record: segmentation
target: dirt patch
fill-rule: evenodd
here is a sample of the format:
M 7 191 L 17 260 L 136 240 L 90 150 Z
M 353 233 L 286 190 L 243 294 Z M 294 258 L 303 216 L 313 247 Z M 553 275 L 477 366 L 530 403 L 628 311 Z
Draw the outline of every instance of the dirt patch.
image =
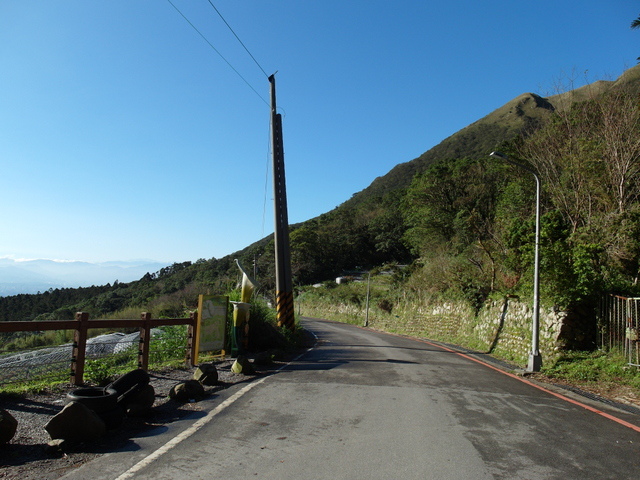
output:
M 41 480 L 54 480 L 98 456 L 125 447 L 132 437 L 145 430 L 168 424 L 202 408 L 198 402 L 188 403 L 180 403 L 169 398 L 169 391 L 176 384 L 192 378 L 195 368 L 149 372 L 156 396 L 153 408 L 144 416 L 127 418 L 122 426 L 107 433 L 100 441 L 89 444 L 79 444 L 62 452 L 50 449 L 47 445 L 51 438 L 44 428 L 45 424 L 64 407 L 64 401 L 67 392 L 78 387 L 70 387 L 49 393 L 22 397 L 0 397 L 0 406 L 10 412 L 18 420 L 18 429 L 10 444 L 0 445 L 0 479 Z M 247 381 L 251 377 L 231 372 L 232 359 L 216 363 L 219 379 L 218 385 L 205 388 L 206 395 L 210 396 L 216 392 L 243 381 Z

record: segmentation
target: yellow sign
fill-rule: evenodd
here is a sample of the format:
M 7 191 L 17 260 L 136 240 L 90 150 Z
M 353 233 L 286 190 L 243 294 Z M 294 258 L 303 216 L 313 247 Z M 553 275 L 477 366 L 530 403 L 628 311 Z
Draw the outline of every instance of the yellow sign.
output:
M 196 338 L 196 352 L 195 359 L 197 359 L 200 351 L 220 351 L 224 352 L 226 336 L 226 324 L 229 300 L 227 296 L 213 295 L 199 295 L 198 308 L 198 334 Z

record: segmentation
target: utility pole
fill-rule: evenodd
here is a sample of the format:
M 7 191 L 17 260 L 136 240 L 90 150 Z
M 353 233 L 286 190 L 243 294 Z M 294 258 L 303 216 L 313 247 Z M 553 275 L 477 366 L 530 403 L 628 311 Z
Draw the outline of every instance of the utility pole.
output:
M 539 348 L 539 336 L 540 326 L 539 313 L 540 309 L 539 300 L 540 293 L 539 281 L 540 263 L 539 259 L 540 235 L 540 202 L 541 182 L 538 173 L 528 166 L 512 160 L 506 155 L 497 151 L 493 151 L 490 156 L 501 159 L 509 163 L 527 171 L 534 176 L 536 184 L 535 244 L 534 247 L 534 280 L 533 303 L 532 328 L 532 345 L 526 372 L 540 372 L 542 365 L 542 359 Z
M 278 326 L 285 326 L 290 329 L 295 329 L 294 309 L 289 240 L 289 230 L 287 206 L 282 125 L 281 115 L 277 113 L 276 101 L 275 78 L 273 74 L 269 78 L 271 90 L 271 117 L 273 170 L 274 186 L 274 201 L 275 223 L 274 234 L 275 250 L 276 286 L 276 314 Z

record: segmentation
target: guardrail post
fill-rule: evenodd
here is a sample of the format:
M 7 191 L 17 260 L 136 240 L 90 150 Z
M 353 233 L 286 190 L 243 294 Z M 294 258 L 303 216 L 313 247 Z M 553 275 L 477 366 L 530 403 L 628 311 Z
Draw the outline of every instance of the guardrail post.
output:
M 74 340 L 72 352 L 71 367 L 71 375 L 70 382 L 74 385 L 81 385 L 84 383 L 83 378 L 86 353 L 86 346 L 89 314 L 85 312 L 77 312 L 75 316 L 77 323 L 74 335 Z
M 198 334 L 197 329 L 198 312 L 196 311 L 190 313 L 191 322 L 188 326 L 187 333 L 187 345 L 185 362 L 187 366 L 192 367 L 197 363 L 196 352 L 195 353 L 196 345 L 196 335 Z
M 151 313 L 147 312 L 141 313 L 141 318 L 144 322 L 144 325 L 140 327 L 139 349 L 138 354 L 138 368 L 148 370 L 149 362 L 151 331 Z

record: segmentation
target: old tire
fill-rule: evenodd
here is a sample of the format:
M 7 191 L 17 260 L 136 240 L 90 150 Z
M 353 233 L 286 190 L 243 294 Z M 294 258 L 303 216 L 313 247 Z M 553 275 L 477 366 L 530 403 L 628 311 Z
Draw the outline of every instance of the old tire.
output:
M 107 386 L 106 388 L 115 390 L 117 392 L 117 396 L 121 396 L 129 391 L 134 387 L 139 386 L 143 386 L 149 384 L 150 380 L 149 374 L 144 369 L 136 369 L 127 373 Z
M 87 387 L 85 388 L 75 389 L 67 394 L 66 404 L 74 401 L 82 404 L 96 413 L 99 414 L 112 411 L 117 407 L 117 403 L 118 395 L 116 390 L 110 388 L 94 387 Z

